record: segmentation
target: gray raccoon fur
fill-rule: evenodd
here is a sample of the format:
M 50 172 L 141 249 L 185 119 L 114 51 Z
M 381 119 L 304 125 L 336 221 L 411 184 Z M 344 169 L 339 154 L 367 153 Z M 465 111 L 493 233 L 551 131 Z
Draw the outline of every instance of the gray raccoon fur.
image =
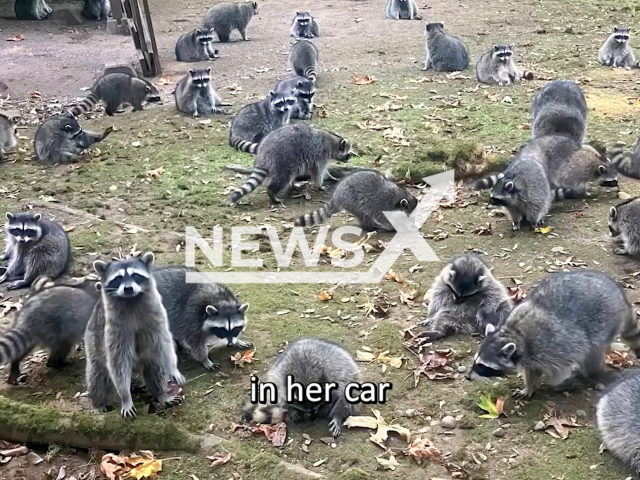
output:
M 266 99 L 244 106 L 232 121 L 229 136 L 229 145 L 240 151 L 255 154 L 259 144 L 265 136 L 289 122 L 292 109 L 298 101 L 291 91 L 277 92 L 271 91 Z
M 5 226 L 5 249 L 4 258 L 8 263 L 7 271 L 0 277 L 0 283 L 11 281 L 7 288 L 10 290 L 28 287 L 38 278 L 44 276 L 54 279 L 58 278 L 67 271 L 71 258 L 71 250 L 69 241 L 66 233 L 61 226 L 51 221 L 42 218 L 41 214 L 37 213 L 22 212 L 16 213 L 7 212 Z
M 573 82 L 567 81 L 553 81 L 548 83 L 539 90 L 534 99 L 532 107 L 532 116 L 531 129 L 533 138 L 546 135 L 560 134 L 569 136 L 579 143 L 584 143 L 587 127 L 587 106 L 585 97 L 579 86 Z
M 598 60 L 602 65 L 611 67 L 634 68 L 640 68 L 640 62 L 637 62 L 632 48 L 629 43 L 630 33 L 629 28 L 615 26 L 613 32 L 601 46 L 598 53 Z
M 161 99 L 160 94 L 156 87 L 149 81 L 122 73 L 113 73 L 102 76 L 98 79 L 93 86 L 88 96 L 77 104 L 68 110 L 75 116 L 89 112 L 101 101 L 105 103 L 105 112 L 111 117 L 118 109 L 121 105 L 126 104 L 132 105 L 134 111 L 139 111 L 143 109 L 143 102 L 152 103 L 160 103 Z
M 639 137 L 634 149 L 630 155 L 625 155 L 623 147 L 619 146 L 612 149 L 610 156 L 612 164 L 613 164 L 618 172 L 625 176 L 636 179 L 640 179 L 640 137 Z
M 426 57 L 423 70 L 445 71 L 449 72 L 465 70 L 469 64 L 469 55 L 468 48 L 460 38 L 453 36 L 447 34 L 442 23 L 429 23 L 426 27 Z
M 318 71 L 318 65 L 319 55 L 317 47 L 313 43 L 307 39 L 298 39 L 291 47 L 289 54 L 289 65 L 290 67 L 296 75 L 308 78 L 310 80 L 315 84 L 317 83 Z
M 213 31 L 203 26 L 179 37 L 176 43 L 175 52 L 177 61 L 186 62 L 197 62 L 214 60 L 219 57 L 219 50 L 212 48 L 213 35 Z
M 602 439 L 602 443 L 608 452 L 632 469 L 640 477 L 640 440 L 638 436 L 640 429 L 640 375 L 636 372 L 626 375 L 605 390 L 599 400 L 596 407 L 596 425 Z
M 312 118 L 313 113 L 315 90 L 315 86 L 313 82 L 307 78 L 302 76 L 293 76 L 277 83 L 274 90 L 277 93 L 283 93 L 291 92 L 296 99 L 296 103 L 291 110 L 290 119 L 303 119 L 307 120 Z
M 514 230 L 519 230 L 524 219 L 533 227 L 543 224 L 553 199 L 545 163 L 542 159 L 547 153 L 543 145 L 538 142 L 530 142 L 523 147 L 509 164 L 503 173 L 476 181 L 473 189 L 478 190 L 491 188 L 490 204 L 498 206 L 503 206 L 508 210 L 512 220 Z
M 89 19 L 98 20 L 106 20 L 109 16 L 111 12 L 111 7 L 110 0 L 84 0 L 84 4 L 82 12 L 83 16 Z
M 281 191 L 289 188 L 296 178 L 309 174 L 319 189 L 324 189 L 323 184 L 328 163 L 333 159 L 342 162 L 347 162 L 352 155 L 349 143 L 338 135 L 315 129 L 304 124 L 297 124 L 284 126 L 266 136 L 260 144 L 254 161 L 253 170 L 242 186 L 231 193 L 231 201 L 234 205 L 244 196 L 252 192 L 269 177 L 268 193 L 271 205 L 282 202 L 276 196 Z
M 258 3 L 249 1 L 251 2 L 229 3 L 220 3 L 210 8 L 206 14 L 203 23 L 206 28 L 213 29 L 216 33 L 220 42 L 229 42 L 232 31 L 236 29 L 238 30 L 243 40 L 249 40 L 246 34 L 247 27 L 254 14 L 258 14 Z
M 429 330 L 423 334 L 429 337 L 429 341 L 437 340 L 456 333 L 468 335 L 483 334 L 489 324 L 497 326 L 504 322 L 513 308 L 513 303 L 505 287 L 494 278 L 491 271 L 480 257 L 470 254 L 455 255 L 437 277 L 430 289 L 428 317 L 419 323 L 427 326 Z
M 0 365 L 11 362 L 11 368 L 7 383 L 16 384 L 20 373 L 20 362 L 37 346 L 51 350 L 46 366 L 54 368 L 63 368 L 66 359 L 74 346 L 81 342 L 88 322 L 99 296 L 95 288 L 95 281 L 87 280 L 73 286 L 55 285 L 36 291 L 26 299 L 22 308 L 16 315 L 10 329 L 0 335 Z
M 216 347 L 228 346 L 245 349 L 253 346 L 248 342 L 242 341 L 238 337 L 244 331 L 246 324 L 245 314 L 250 304 L 241 304 L 229 288 L 221 284 L 211 283 L 186 284 L 186 272 L 197 272 L 197 269 L 173 265 L 154 269 L 153 274 L 167 314 L 174 341 L 194 359 L 199 362 L 208 370 L 219 368 L 218 364 L 212 362 L 208 357 L 209 349 L 208 345 L 212 340 L 217 343 Z
M 552 386 L 565 390 L 575 379 L 596 380 L 605 372 L 604 354 L 611 342 L 620 334 L 625 342 L 636 351 L 640 351 L 640 331 L 634 310 L 626 298 L 621 286 L 604 273 L 590 270 L 553 273 L 530 291 L 527 299 L 515 307 L 503 325 L 497 330 L 491 325 L 487 326 L 486 337 L 479 350 L 470 376 L 472 380 L 498 376 L 506 376 L 516 371 L 523 372 L 525 387 L 520 394 L 531 397 L 542 375 L 547 376 Z
M 55 163 L 75 161 L 80 153 L 94 144 L 102 141 L 113 131 L 113 127 L 108 127 L 102 134 L 83 130 L 76 119 L 70 114 L 61 114 L 47 119 L 37 129 L 34 140 L 36 156 L 39 161 L 45 163 Z
M 47 18 L 53 11 L 51 7 L 43 0 L 16 0 L 14 7 L 17 20 L 41 20 Z
M 261 381 L 273 383 L 277 388 L 278 397 L 276 401 L 263 404 L 253 404 L 249 401 L 243 406 L 242 415 L 243 421 L 267 424 L 276 424 L 282 422 L 295 422 L 305 417 L 329 419 L 329 428 L 333 437 L 340 436 L 343 421 L 357 411 L 357 406 L 346 401 L 345 390 L 348 384 L 361 382 L 361 377 L 359 368 L 349 353 L 341 346 L 331 341 L 309 338 L 302 338 L 291 342 L 279 356 Z M 316 382 L 322 385 L 333 382 L 338 385 L 333 392 L 331 403 L 317 405 L 301 402 L 290 404 L 286 402 L 286 385 L 288 375 L 294 376 L 292 380 L 305 386 Z
M 203 116 L 219 113 L 223 113 L 225 111 L 217 107 L 229 106 L 232 104 L 223 102 L 212 86 L 210 77 L 211 69 L 210 67 L 206 69 L 189 70 L 187 75 L 179 82 L 174 93 L 175 97 L 175 102 L 177 110 L 197 118 Z
M 16 127 L 15 126 L 10 118 L 0 113 L 0 160 L 3 160 L 6 153 L 13 150 L 18 144 Z
M 322 222 L 335 213 L 344 210 L 357 218 L 364 230 L 395 231 L 394 227 L 382 212 L 389 211 L 403 211 L 409 216 L 418 204 L 417 199 L 410 193 L 401 188 L 394 182 L 387 179 L 379 173 L 370 171 L 355 172 L 341 181 L 336 188 L 327 205 L 300 217 L 296 220 L 296 225 L 309 227 Z
M 158 403 L 169 406 L 180 400 L 167 390 L 168 381 L 172 381 L 179 385 L 185 384 L 185 378 L 178 370 L 177 359 L 165 309 L 150 269 L 154 258 L 150 252 L 138 258 L 109 263 L 94 261 L 94 268 L 100 279 L 101 299 L 97 304 L 90 319 L 85 335 L 86 362 L 86 378 L 90 398 L 94 407 L 105 412 L 115 389 L 121 400 L 121 414 L 123 418 L 135 417 L 136 413 L 131 395 L 131 381 L 134 368 L 140 366 L 146 387 Z
M 117 65 L 105 68 L 102 73 L 102 76 L 105 76 L 109 74 L 116 73 L 125 74 L 134 77 L 141 78 L 140 74 L 130 65 Z
M 319 26 L 317 20 L 307 12 L 300 11 L 295 14 L 290 30 L 290 36 L 297 38 L 309 38 L 319 37 Z
M 635 197 L 611 207 L 609 217 L 609 227 L 610 235 L 619 241 L 621 247 L 615 248 L 615 253 L 619 255 L 626 255 L 635 256 L 640 255 L 640 197 Z
M 534 77 L 533 73 L 528 71 L 520 71 L 517 67 L 513 58 L 514 45 L 497 44 L 491 49 L 482 55 L 478 61 L 476 67 L 476 72 L 478 81 L 488 84 L 496 84 L 502 86 L 518 83 L 522 79 L 532 80 Z
M 418 8 L 416 2 L 413 0 L 387 0 L 386 14 L 389 19 L 400 20 L 404 19 L 409 20 L 421 20 L 422 16 L 418 14 Z

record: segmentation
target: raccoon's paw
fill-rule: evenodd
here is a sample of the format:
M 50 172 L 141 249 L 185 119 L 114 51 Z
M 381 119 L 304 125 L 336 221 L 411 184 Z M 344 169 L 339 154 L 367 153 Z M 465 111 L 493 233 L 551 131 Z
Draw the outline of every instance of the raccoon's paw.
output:
M 178 371 L 175 372 L 175 373 L 170 376 L 170 380 L 177 384 L 179 386 L 183 386 L 186 382 L 186 378 Z
M 422 20 L 422 16 L 418 14 L 416 14 L 413 19 L 416 20 Z
M 202 362 L 202 364 L 207 371 L 213 372 L 220 368 L 220 364 L 210 361 L 212 360 L 207 359 L 207 360 Z
M 193 114 L 193 118 L 196 119 L 200 117 L 199 113 L 196 110 Z
M 5 282 L 8 281 L 8 276 L 6 273 L 4 274 L 0 277 L 0 284 Z
M 521 229 L 521 225 L 519 224 L 514 223 L 512 226 L 512 230 L 515 231 L 519 231 Z
M 14 290 L 22 288 L 29 286 L 24 280 L 18 280 L 11 283 L 7 286 L 7 290 Z
M 329 423 L 329 428 L 331 435 L 335 438 L 341 435 L 341 423 L 340 419 L 336 418 L 333 418 Z
M 131 403 L 123 404 L 121 407 L 121 415 L 123 419 L 132 419 L 136 418 L 137 414 L 136 415 L 136 410 L 132 402 Z
M 157 404 L 162 407 L 166 407 L 167 408 L 180 405 L 184 400 L 184 396 L 178 395 L 174 395 L 166 394 L 157 399 Z
M 622 255 L 622 256 L 627 254 L 625 248 L 619 247 L 614 249 L 614 253 L 617 255 Z
M 298 423 L 301 419 L 301 414 L 298 410 L 294 409 L 290 409 L 287 413 L 287 420 L 293 423 Z
M 103 405 L 95 408 L 98 413 L 103 414 L 107 413 L 108 411 L 108 407 L 107 405 Z
M 523 389 L 515 389 L 513 393 L 513 397 L 516 398 L 530 398 L 532 397 L 534 392 L 533 389 L 528 389 L 530 388 L 526 387 Z
M 253 347 L 253 345 L 251 342 L 240 340 L 238 340 L 236 345 L 237 345 L 238 348 L 248 349 Z

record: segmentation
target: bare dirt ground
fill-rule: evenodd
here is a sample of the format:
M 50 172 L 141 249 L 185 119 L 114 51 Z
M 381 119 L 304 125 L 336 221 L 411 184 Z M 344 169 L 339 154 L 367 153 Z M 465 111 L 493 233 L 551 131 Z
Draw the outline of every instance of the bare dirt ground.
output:
M 215 434 L 224 440 L 217 450 L 232 452 L 232 462 L 215 468 L 203 456 L 171 451 L 161 478 L 271 479 L 336 478 L 351 480 L 370 478 L 427 479 L 460 478 L 502 480 L 549 479 L 622 480 L 631 474 L 599 450 L 593 418 L 598 392 L 590 389 L 559 393 L 543 387 L 530 402 L 515 401 L 509 393 L 522 382 L 516 378 L 484 385 L 470 383 L 459 374 L 445 381 L 429 381 L 424 375 L 416 388 L 412 374 L 420 360 L 403 346 L 401 332 L 426 315 L 422 299 L 443 264 L 419 262 L 408 252 L 393 266 L 408 282 L 384 281 L 379 285 L 333 285 L 331 300 L 321 301 L 317 285 L 237 285 L 233 289 L 251 305 L 246 338 L 257 344 L 256 363 L 235 369 L 226 351 L 211 354 L 224 368 L 213 376 L 189 361 L 180 364 L 189 381 L 184 404 L 161 416 L 145 415 L 136 423 L 157 432 L 169 424 L 194 434 Z M 250 42 L 235 41 L 219 46 L 222 57 L 211 65 L 217 90 L 234 104 L 233 110 L 266 94 L 287 73 L 288 29 L 295 10 L 310 10 L 320 21 L 322 37 L 316 40 L 322 63 L 314 126 L 343 133 L 360 153 L 353 163 L 381 168 L 391 170 L 410 187 L 418 187 L 421 176 L 443 170 L 457 159 L 501 163 L 531 135 L 527 128 L 532 96 L 547 80 L 567 78 L 581 83 L 590 105 L 589 138 L 607 145 L 636 142 L 640 104 L 640 73 L 603 69 L 596 64 L 596 50 L 615 23 L 640 28 L 637 6 L 632 1 L 550 0 L 448 2 L 439 0 L 419 4 L 424 20 L 441 21 L 470 46 L 471 68 L 456 77 L 420 72 L 424 51 L 424 22 L 385 20 L 384 1 L 339 0 L 334 2 L 261 2 L 261 10 L 249 27 Z M 0 211 L 33 208 L 69 227 L 74 251 L 73 275 L 88 274 L 93 259 L 153 249 L 160 264 L 184 262 L 184 227 L 195 226 L 204 237 L 215 225 L 272 225 L 284 237 L 297 217 L 328 197 L 312 189 L 271 211 L 263 187 L 235 208 L 228 207 L 228 192 L 244 178 L 224 170 L 226 163 L 251 165 L 251 157 L 231 150 L 226 144 L 229 116 L 215 116 L 209 124 L 178 116 L 171 94 L 177 80 L 192 66 L 172 60 L 176 36 L 197 26 L 210 4 L 203 2 L 178 3 L 163 1 L 150 2 L 163 65 L 163 105 L 107 119 L 100 111 L 81 121 L 85 128 L 99 130 L 113 124 L 118 129 L 81 163 L 43 168 L 31 160 L 33 135 L 39 120 L 84 94 L 106 63 L 130 62 L 135 56 L 130 38 L 106 35 L 103 24 L 66 25 L 57 21 L 29 22 L 0 18 L 0 108 L 21 115 L 21 150 L 0 167 Z M 278 449 L 259 436 L 246 438 L 229 431 L 248 388 L 251 373 L 263 374 L 285 342 L 304 335 L 340 341 L 353 354 L 364 347 L 406 358 L 400 370 L 374 362 L 361 364 L 365 379 L 394 383 L 388 403 L 379 407 L 382 415 L 431 440 L 444 456 L 442 461 L 425 461 L 421 467 L 401 453 L 408 445 L 396 436 L 389 442 L 400 464 L 395 471 L 382 470 L 375 457 L 389 458 L 362 430 L 346 431 L 333 448 L 319 440 L 328 434 L 325 423 L 293 425 L 287 431 L 291 442 Z M 638 302 L 638 262 L 613 255 L 606 217 L 618 194 L 594 187 L 588 200 L 555 204 L 549 219 L 550 233 L 512 232 L 508 219 L 485 207 L 487 198 L 463 186 L 454 205 L 444 206 L 421 228 L 443 262 L 456 252 L 473 251 L 483 254 L 501 282 L 527 290 L 550 272 L 588 267 L 604 270 L 625 284 L 630 300 Z M 59 372 L 46 369 L 43 353 L 37 353 L 25 363 L 26 378 L 19 387 L 0 386 L 0 398 L 77 414 L 90 411 L 83 387 L 84 352 L 79 348 L 67 369 Z M 506 89 L 478 86 L 473 72 L 480 53 L 499 42 L 515 43 L 518 62 L 537 73 L 537 80 Z M 39 480 L 51 469 L 66 466 L 69 476 L 97 475 L 100 452 L 63 449 L 35 468 L 20 458 L 0 467 L 0 478 Z M 565 441 L 533 428 L 552 407 L 578 421 Z M 426 349 L 453 349 L 453 368 L 471 365 L 479 339 L 453 337 Z M 477 404 L 482 395 L 507 396 L 506 419 L 482 419 Z M 122 424 L 116 412 L 91 417 L 129 439 L 136 427 Z M 248 255 L 265 260 L 264 270 L 275 270 L 276 263 L 263 236 L 259 250 Z M 391 236 L 375 235 L 365 261 L 368 269 Z M 353 73 L 376 77 L 375 84 L 359 86 L 350 81 Z M 640 193 L 637 181 L 621 180 L 621 190 L 633 195 Z M 0 306 L 7 307 L 23 293 L 3 291 Z M 451 432 L 438 423 L 447 414 L 460 420 Z M 355 223 L 347 214 L 333 216 L 331 226 Z M 382 130 L 395 126 L 402 131 L 403 139 L 385 137 Z M 0 330 L 8 327 L 13 310 L 0 317 Z M 146 172 L 162 166 L 166 173 L 153 179 Z M 12 5 L 2 3 L 0 15 L 12 16 Z M 301 268 L 302 258 L 297 253 L 290 269 Z M 23 35 L 23 42 L 4 42 L 4 38 Z M 371 304 L 387 313 L 368 314 Z M 293 465 L 307 469 L 303 474 L 286 468 Z M 324 257 L 320 269 L 333 269 Z M 314 440 L 305 448 L 304 432 Z M 502 425 L 502 438 L 492 434 Z M 231 255 L 226 236 L 225 256 Z

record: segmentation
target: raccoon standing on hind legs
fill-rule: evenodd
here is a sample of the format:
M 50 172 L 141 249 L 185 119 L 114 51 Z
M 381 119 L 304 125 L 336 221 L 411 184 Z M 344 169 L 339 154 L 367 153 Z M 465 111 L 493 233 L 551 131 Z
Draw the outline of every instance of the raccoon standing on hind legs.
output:
M 514 44 L 509 45 L 498 44 L 483 55 L 479 60 L 476 66 L 477 80 L 483 83 L 490 84 L 496 84 L 502 86 L 510 85 L 518 82 L 522 79 L 532 80 L 534 77 L 533 73 L 528 71 L 520 71 L 517 67 L 513 59 Z
M 396 20 L 400 20 L 404 19 L 409 20 L 420 20 L 423 18 L 418 13 L 418 8 L 415 0 L 388 0 L 387 4 L 386 13 L 388 18 Z
M 220 3 L 210 8 L 206 14 L 203 23 L 206 28 L 213 29 L 217 34 L 219 41 L 224 43 L 229 42 L 231 33 L 235 28 L 239 31 L 243 40 L 248 41 L 249 39 L 246 34 L 247 26 L 254 15 L 259 13 L 257 2 L 253 1 L 248 2 L 232 3 Z
M 632 48 L 629 44 L 630 34 L 629 28 L 615 26 L 613 32 L 603 44 L 600 48 L 598 54 L 598 60 L 602 65 L 612 67 L 620 67 L 628 69 L 635 68 L 640 68 L 640 62 L 637 62 Z
M 450 35 L 445 31 L 443 23 L 428 23 L 426 26 L 426 57 L 423 70 L 445 71 L 449 72 L 465 70 L 469 64 L 469 52 L 467 47 L 460 38 Z
M 176 106 L 177 110 L 190 115 L 194 118 L 219 113 L 224 113 L 224 110 L 217 107 L 229 106 L 232 104 L 223 102 L 212 86 L 210 77 L 211 69 L 210 67 L 206 69 L 189 70 L 188 74 L 179 82 L 174 93 Z
M 16 127 L 13 123 L 12 119 L 0 113 L 0 160 L 4 159 L 7 152 L 12 151 L 18 144 Z

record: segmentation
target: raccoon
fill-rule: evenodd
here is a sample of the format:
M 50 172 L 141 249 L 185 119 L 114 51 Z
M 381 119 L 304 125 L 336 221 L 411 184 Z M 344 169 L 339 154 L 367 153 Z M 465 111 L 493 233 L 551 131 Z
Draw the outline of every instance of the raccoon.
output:
M 311 39 L 309 38 L 319 37 L 319 26 L 317 20 L 307 12 L 297 12 L 293 20 L 290 30 L 290 36 L 296 38 L 304 38 Z
M 544 163 L 541 159 L 546 153 L 537 142 L 530 142 L 522 148 L 503 173 L 476 181 L 473 189 L 478 190 L 491 188 L 490 204 L 498 206 L 503 206 L 509 211 L 513 224 L 513 230 L 520 230 L 523 219 L 533 227 L 543 225 L 553 199 L 548 176 Z
M 513 308 L 513 303 L 505 287 L 493 277 L 491 271 L 479 256 L 469 254 L 455 255 L 444 268 L 431 286 L 428 317 L 419 323 L 428 326 L 429 330 L 423 335 L 428 336 L 428 341 L 434 341 L 456 333 L 468 335 L 484 333 L 488 325 L 498 326 L 504 322 Z
M 117 65 L 105 68 L 102 73 L 102 77 L 113 73 L 119 73 L 128 75 L 135 78 L 140 78 L 139 73 L 130 65 Z
M 392 232 L 396 230 L 383 212 L 396 211 L 403 211 L 409 216 L 417 206 L 418 201 L 412 194 L 402 189 L 379 173 L 370 171 L 355 172 L 341 181 L 333 193 L 330 201 L 326 206 L 297 218 L 296 225 L 309 227 L 324 221 L 334 213 L 345 210 L 357 218 L 363 229 Z
M 555 273 L 546 278 L 530 292 L 526 300 L 514 308 L 504 324 L 497 329 L 492 325 L 488 325 L 485 333 L 486 337 L 476 356 L 470 378 L 474 380 L 489 377 L 504 377 L 516 371 L 523 372 L 525 388 L 518 393 L 528 397 L 532 396 L 541 376 L 546 375 L 553 386 L 563 390 L 580 376 L 589 381 L 596 379 L 604 373 L 604 352 L 618 334 L 636 351 L 640 351 L 640 331 L 633 309 L 627 300 L 620 285 L 604 273 L 587 270 Z
M 82 12 L 83 16 L 89 19 L 96 20 L 107 20 L 111 12 L 111 7 L 110 0 L 84 0 L 84 4 Z
M 49 5 L 43 0 L 16 0 L 14 7 L 17 20 L 42 20 L 47 18 L 53 11 Z
M 513 59 L 514 45 L 497 44 L 482 56 L 477 63 L 476 68 L 477 78 L 479 82 L 504 86 L 517 83 L 522 79 L 532 80 L 534 77 L 533 73 L 528 71 L 520 71 L 517 67 Z
M 11 366 L 8 383 L 16 384 L 21 373 L 20 362 L 37 346 L 51 350 L 46 366 L 54 368 L 62 368 L 73 347 L 81 341 L 99 295 L 95 288 L 95 281 L 87 279 L 74 286 L 55 285 L 36 291 L 26 299 L 22 308 L 16 315 L 9 330 L 0 335 L 0 365 L 10 362 Z
M 37 129 L 34 140 L 36 157 L 42 163 L 54 163 L 75 161 L 80 153 L 94 144 L 102 141 L 113 131 L 113 127 L 108 127 L 102 134 L 82 130 L 77 120 L 70 113 L 49 117 Z
M 17 129 L 10 118 L 0 113 L 0 160 L 3 160 L 7 152 L 11 151 L 18 145 L 17 136 Z
M 587 107 L 586 100 L 582 91 L 578 85 L 570 81 L 553 81 L 548 83 L 538 91 L 533 101 L 531 129 L 533 138 L 546 135 L 556 134 L 567 135 L 580 144 L 584 143 L 587 127 Z
M 214 30 L 218 37 L 219 41 L 224 43 L 229 42 L 231 33 L 234 29 L 238 30 L 243 40 L 248 41 L 249 39 L 246 34 L 247 27 L 252 17 L 259 13 L 257 1 L 251 2 L 229 3 L 220 3 L 210 8 L 206 14 L 204 20 L 203 25 L 207 28 Z
M 618 172 L 625 176 L 636 179 L 640 179 L 640 136 L 634 149 L 630 155 L 625 155 L 624 150 L 621 146 L 615 147 L 611 152 L 610 158 L 612 163 Z
M 636 61 L 632 47 L 629 45 L 630 33 L 629 28 L 615 26 L 612 33 L 599 49 L 598 56 L 598 60 L 602 65 L 610 67 L 620 67 L 628 69 L 633 68 L 640 68 L 640 62 Z
M 288 189 L 296 178 L 305 175 L 309 175 L 315 180 L 316 186 L 320 189 L 324 189 L 323 182 L 326 175 L 327 165 L 331 159 L 347 163 L 353 154 L 347 141 L 339 135 L 318 130 L 303 124 L 287 125 L 267 135 L 261 143 L 254 162 L 253 171 L 242 186 L 231 193 L 231 201 L 234 205 L 244 196 L 252 192 L 269 176 L 268 194 L 272 205 L 282 203 L 276 196 L 281 190 Z
M 469 61 L 469 53 L 467 47 L 460 38 L 448 35 L 445 31 L 442 23 L 428 23 L 426 27 L 426 58 L 423 70 L 446 71 L 450 72 L 464 70 L 468 67 Z
M 635 197 L 611 207 L 609 217 L 609 227 L 610 235 L 620 241 L 621 246 L 613 251 L 619 255 L 624 255 L 635 256 L 640 254 L 640 197 Z
M 153 274 L 167 314 L 174 341 L 194 359 L 199 362 L 208 370 L 219 368 L 218 364 L 212 362 L 208 356 L 209 351 L 208 342 L 215 341 L 219 346 L 226 346 L 244 349 L 252 347 L 251 343 L 238 339 L 239 335 L 245 330 L 247 320 L 245 316 L 250 304 L 241 304 L 233 293 L 225 285 L 214 283 L 186 284 L 186 272 L 197 272 L 198 270 L 181 266 L 167 266 L 154 269 Z
M 308 120 L 312 118 L 313 113 L 315 90 L 315 86 L 313 82 L 305 77 L 301 76 L 293 76 L 277 83 L 275 87 L 274 91 L 281 94 L 292 93 L 296 99 L 296 103 L 291 110 L 290 119 L 301 119 Z
M 606 450 L 640 475 L 640 460 L 638 453 L 640 446 L 637 433 L 640 428 L 640 420 L 638 416 L 640 409 L 640 374 L 635 373 L 626 375 L 604 391 L 596 407 L 596 424 Z
M 396 20 L 420 20 L 423 18 L 418 13 L 418 8 L 416 2 L 413 0 L 388 0 L 386 10 L 386 14 L 388 18 Z
M 212 72 L 210 67 L 206 69 L 189 70 L 188 75 L 183 78 L 178 84 L 175 91 L 175 101 L 177 110 L 190 115 L 196 118 L 203 115 L 207 115 L 225 112 L 217 107 L 228 106 L 232 104 L 223 102 L 211 85 L 210 73 Z
M 317 83 L 317 75 L 319 54 L 316 46 L 310 41 L 306 39 L 298 39 L 292 46 L 289 53 L 289 65 L 296 75 L 305 77 L 312 81 L 314 85 Z
M 186 62 L 197 62 L 214 60 L 219 57 L 219 50 L 212 48 L 213 36 L 213 31 L 205 27 L 201 27 L 179 37 L 176 43 L 175 52 L 177 61 Z
M 329 430 L 334 438 L 340 435 L 343 422 L 357 410 L 356 406 L 348 402 L 345 397 L 346 386 L 352 383 L 359 383 L 361 379 L 359 368 L 349 353 L 342 347 L 334 342 L 312 338 L 301 338 L 290 343 L 276 359 L 273 365 L 266 374 L 263 381 L 273 383 L 277 388 L 277 400 L 263 404 L 254 404 L 248 401 L 243 408 L 242 417 L 244 421 L 266 424 L 276 424 L 282 422 L 295 422 L 305 417 L 330 419 Z M 286 402 L 287 376 L 293 376 L 292 380 L 304 386 L 314 383 L 325 385 L 332 382 L 338 385 L 332 393 L 332 399 L 330 403 L 311 404 L 303 399 L 291 404 Z
M 88 96 L 76 105 L 70 108 L 70 112 L 75 116 L 91 111 L 100 101 L 104 102 L 107 115 L 112 116 L 118 109 L 122 105 L 126 103 L 133 105 L 133 111 L 141 111 L 143 102 L 152 103 L 161 103 L 160 93 L 153 84 L 140 78 L 121 73 L 113 73 L 101 77 L 95 82 Z
M 298 101 L 291 91 L 278 93 L 271 91 L 266 99 L 244 106 L 232 121 L 229 137 L 229 145 L 237 150 L 255 154 L 259 143 L 271 132 L 289 123 L 291 112 Z
M 107 263 L 100 261 L 94 261 L 94 269 L 100 278 L 101 300 L 96 306 L 90 319 L 85 335 L 85 343 L 87 364 L 86 377 L 90 397 L 93 405 L 100 411 L 106 411 L 114 387 L 121 400 L 121 414 L 124 419 L 137 416 L 130 391 L 133 368 L 140 365 L 145 385 L 158 403 L 162 405 L 175 404 L 179 399 L 167 390 L 169 380 L 181 386 L 185 383 L 185 378 L 178 370 L 177 359 L 165 309 L 151 272 L 154 257 L 153 253 L 149 252 L 139 258 Z
M 8 266 L 5 273 L 0 277 L 0 283 L 11 281 L 7 288 L 10 290 L 28 287 L 39 277 L 45 276 L 55 279 L 59 277 L 67 271 L 71 258 L 71 249 L 67 235 L 63 228 L 53 222 L 42 218 L 41 214 L 37 213 L 22 212 L 16 213 L 7 212 L 5 226 L 5 249 L 4 260 L 8 261 Z

